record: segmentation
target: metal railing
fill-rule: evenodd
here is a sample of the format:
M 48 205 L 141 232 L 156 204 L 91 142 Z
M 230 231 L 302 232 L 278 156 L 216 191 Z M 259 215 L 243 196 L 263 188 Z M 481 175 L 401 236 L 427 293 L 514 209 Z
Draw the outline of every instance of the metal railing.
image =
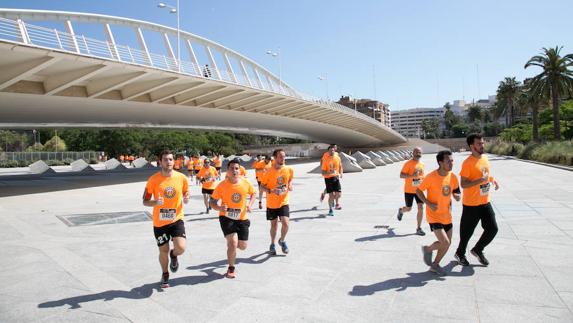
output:
M 99 156 L 103 156 L 103 152 L 90 151 L 78 152 L 68 151 L 63 152 L 0 152 L 0 161 L 6 161 L 10 160 L 15 161 L 27 161 L 34 162 L 40 160 L 48 161 L 51 160 L 65 161 L 68 160 L 74 161 L 80 159 L 82 159 L 87 162 L 91 160 L 97 160 Z
M 277 93 L 283 95 L 300 99 L 329 107 L 336 111 L 344 113 L 382 127 L 381 123 L 372 118 L 340 104 L 298 92 L 281 82 L 281 86 L 275 81 L 276 77 L 263 73 L 259 79 L 253 79 L 247 75 L 232 73 L 228 70 L 218 69 L 213 66 L 198 66 L 192 62 L 182 60 L 178 62 L 175 58 L 154 53 L 149 53 L 142 50 L 86 37 L 82 35 L 75 35 L 55 29 L 51 29 L 26 23 L 21 20 L 15 20 L 0 17 L 0 39 L 13 42 L 88 56 L 118 61 L 125 63 L 151 67 L 158 69 L 190 75 L 197 77 L 210 78 L 224 82 L 240 85 L 256 89 Z

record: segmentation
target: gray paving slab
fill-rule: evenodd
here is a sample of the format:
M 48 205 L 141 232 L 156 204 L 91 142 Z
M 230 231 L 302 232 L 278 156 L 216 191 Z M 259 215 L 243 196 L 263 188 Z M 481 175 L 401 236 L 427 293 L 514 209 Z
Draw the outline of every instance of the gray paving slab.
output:
M 324 184 L 319 174 L 307 174 L 317 163 L 295 165 L 295 188 L 291 197 L 291 229 L 288 239 L 291 254 L 272 257 L 268 255 L 268 226 L 264 210 L 254 210 L 250 215 L 252 223 L 248 249 L 238 253 L 237 278 L 232 281 L 223 277 L 226 269 L 225 243 L 216 216 L 204 214 L 199 187 L 191 185 L 192 201 L 185 207 L 188 241 L 179 272 L 172 275 L 171 288 L 163 290 L 158 289 L 160 270 L 150 221 L 79 226 L 69 226 L 59 218 L 82 214 L 133 212 L 151 211 L 141 205 L 141 192 L 145 184 L 143 177 L 119 178 L 125 174 L 109 175 L 98 179 L 64 178 L 0 183 L 5 194 L 0 199 L 0 297 L 0 321 L 5 322 L 156 322 L 160 320 L 196 322 L 379 322 L 573 322 L 573 280 L 569 279 L 573 268 L 573 205 L 569 198 L 573 193 L 573 172 L 510 159 L 493 157 L 491 162 L 492 174 L 500 181 L 501 189 L 492 193 L 492 203 L 496 212 L 499 228 L 498 236 L 485 251 L 492 264 L 488 267 L 481 266 L 470 256 L 471 267 L 459 267 L 452 259 L 457 244 L 461 204 L 453 202 L 454 230 L 453 245 L 442 262 L 449 274 L 438 278 L 422 263 L 420 246 L 435 239 L 424 221 L 425 238 L 415 235 L 415 212 L 407 213 L 401 223 L 394 218 L 397 210 L 403 203 L 402 183 L 398 175 L 403 162 L 347 174 L 342 179 L 343 192 L 342 209 L 333 217 L 327 217 L 327 204 L 317 201 Z M 423 155 L 427 170 L 435 169 L 435 155 Z M 467 154 L 455 154 L 455 174 Z M 469 246 L 476 242 L 483 229 L 478 226 Z M 13 188 L 19 194 L 9 194 Z

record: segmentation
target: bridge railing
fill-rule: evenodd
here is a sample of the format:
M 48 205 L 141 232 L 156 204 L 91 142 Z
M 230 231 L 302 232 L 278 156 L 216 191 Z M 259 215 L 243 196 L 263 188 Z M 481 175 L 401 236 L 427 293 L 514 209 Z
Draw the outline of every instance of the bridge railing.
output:
M 181 69 L 175 58 L 169 56 L 148 52 L 132 47 L 86 37 L 82 35 L 76 35 L 27 23 L 21 20 L 15 20 L 0 17 L 0 38 L 8 41 L 79 54 L 92 57 L 118 61 L 125 63 L 154 67 L 158 69 L 190 75 L 197 77 L 210 78 L 229 83 L 238 84 L 253 88 L 272 92 L 328 106 L 337 111 L 352 115 L 373 124 L 380 125 L 380 122 L 340 104 L 298 92 L 287 86 L 277 85 L 276 78 L 262 73 L 257 79 L 253 79 L 246 75 L 237 73 L 230 73 L 230 71 L 212 66 L 201 66 L 189 61 L 180 60 Z

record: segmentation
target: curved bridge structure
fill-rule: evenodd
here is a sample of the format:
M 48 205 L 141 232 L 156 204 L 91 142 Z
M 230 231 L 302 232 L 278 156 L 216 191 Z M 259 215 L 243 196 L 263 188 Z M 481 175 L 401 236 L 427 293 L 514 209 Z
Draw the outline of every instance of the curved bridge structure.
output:
M 189 60 L 177 60 L 172 44 L 178 30 L 153 23 L 111 16 L 82 13 L 12 9 L 0 9 L 0 127 L 8 128 L 57 127 L 133 127 L 179 129 L 210 129 L 308 139 L 323 142 L 335 142 L 345 146 L 383 146 L 406 142 L 404 137 L 377 121 L 342 105 L 301 94 L 254 61 L 217 43 L 184 31 L 180 31 L 181 42 Z M 98 24 L 103 30 L 106 39 L 95 39 L 76 34 L 73 27 L 79 23 Z M 137 46 L 117 44 L 113 30 L 119 26 L 132 30 Z M 152 33 L 160 34 L 166 49 L 164 54 L 152 53 L 148 48 L 148 37 Z M 38 26 L 34 21 L 62 23 L 62 30 Z

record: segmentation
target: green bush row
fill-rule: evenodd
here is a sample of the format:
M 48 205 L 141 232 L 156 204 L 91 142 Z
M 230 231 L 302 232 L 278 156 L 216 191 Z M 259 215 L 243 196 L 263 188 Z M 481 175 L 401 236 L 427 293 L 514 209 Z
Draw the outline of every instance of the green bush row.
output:
M 536 143 L 532 142 L 525 144 L 513 142 L 497 141 L 492 141 L 487 146 L 486 151 L 493 154 L 515 156 L 519 158 L 549 163 L 573 166 L 573 141 L 550 142 L 542 143 Z

